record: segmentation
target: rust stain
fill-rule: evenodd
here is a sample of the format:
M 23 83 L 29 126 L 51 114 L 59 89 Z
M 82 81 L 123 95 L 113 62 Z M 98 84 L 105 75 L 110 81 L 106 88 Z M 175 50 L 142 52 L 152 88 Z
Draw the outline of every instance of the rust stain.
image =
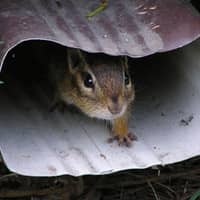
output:
M 51 172 L 56 173 L 57 169 L 53 166 L 48 166 L 48 170 Z
M 106 159 L 106 156 L 104 154 L 100 154 L 100 158 L 101 157 L 105 159 Z

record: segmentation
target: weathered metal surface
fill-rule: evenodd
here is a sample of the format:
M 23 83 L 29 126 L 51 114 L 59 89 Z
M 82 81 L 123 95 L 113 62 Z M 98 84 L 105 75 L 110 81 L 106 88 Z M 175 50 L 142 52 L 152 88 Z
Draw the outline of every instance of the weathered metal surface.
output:
M 139 139 L 129 148 L 125 147 L 121 147 L 116 143 L 107 143 L 109 132 L 104 122 L 85 117 L 84 115 L 67 112 L 63 114 L 57 111 L 53 112 L 49 112 L 49 100 L 43 87 L 37 82 L 31 85 L 25 84 L 21 84 L 17 81 L 5 81 L 5 83 L 0 85 L 0 148 L 4 160 L 10 170 L 24 175 L 35 176 L 53 176 L 67 174 L 78 176 L 88 174 L 104 174 L 129 169 L 145 168 L 153 165 L 174 163 L 200 154 L 199 135 L 200 108 L 199 104 L 200 94 L 199 90 L 200 80 L 200 69 L 199 60 L 200 44 L 199 42 L 170 55 L 166 56 L 144 59 L 143 65 L 138 68 L 143 70 L 139 73 L 140 81 L 146 81 L 147 83 L 142 83 L 138 90 L 133 112 L 130 122 L 130 131 L 134 131 Z
M 100 0 L 79 0 L 75 1 L 71 0 L 48 0 L 21 0 L 17 1 L 9 0 L 0 0 L 0 59 L 2 64 L 7 52 L 12 48 L 23 41 L 36 39 L 53 41 L 66 46 L 79 48 L 91 52 L 104 52 L 108 54 L 117 55 L 125 54 L 134 57 L 142 57 L 157 52 L 170 50 L 184 45 L 190 42 L 199 36 L 200 32 L 200 16 L 186 1 L 178 0 L 108 0 L 108 6 L 105 10 L 88 20 L 86 15 L 100 5 Z
M 74 175 L 93 174 L 103 174 L 131 168 L 145 168 L 153 165 L 173 163 L 200 154 L 199 139 L 199 77 L 200 71 L 198 66 L 199 58 L 199 41 L 196 46 L 184 49 L 180 54 L 172 56 L 173 62 L 169 64 L 167 59 L 160 63 L 166 72 L 157 75 L 157 71 L 147 73 L 151 78 L 149 85 L 153 87 L 138 93 L 130 126 L 130 130 L 135 131 L 139 140 L 130 148 L 119 147 L 116 143 L 110 144 L 106 143 L 109 134 L 103 122 L 95 121 L 80 115 L 66 113 L 63 115 L 57 112 L 49 113 L 46 105 L 48 100 L 39 86 L 35 85 L 34 94 L 30 95 L 25 86 L 11 81 L 0 84 L 0 148 L 4 161 L 10 170 L 24 175 L 37 176 L 52 176 L 66 174 Z M 103 52 L 114 55 L 120 55 L 125 54 L 134 57 L 139 57 L 180 47 L 199 37 L 200 31 L 200 16 L 189 4 L 178 0 L 140 0 L 130 1 L 110 0 L 108 8 L 89 20 L 85 16 L 99 5 L 99 1 L 92 0 L 76 1 L 70 0 L 66 1 L 24 0 L 17 1 L 11 0 L 0 0 L 0 53 L 1 65 L 9 50 L 21 42 L 28 40 L 47 40 L 71 47 L 79 48 L 91 52 Z M 154 60 L 153 65 L 157 66 L 157 60 Z

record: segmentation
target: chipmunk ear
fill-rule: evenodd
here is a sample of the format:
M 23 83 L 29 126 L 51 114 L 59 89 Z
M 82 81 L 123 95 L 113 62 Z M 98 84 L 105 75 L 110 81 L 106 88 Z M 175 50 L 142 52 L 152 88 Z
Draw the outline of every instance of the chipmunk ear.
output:
M 84 55 L 82 51 L 78 49 L 68 49 L 67 52 L 67 59 L 69 70 L 71 73 L 75 73 L 79 68 L 84 66 L 88 64 L 87 63 Z

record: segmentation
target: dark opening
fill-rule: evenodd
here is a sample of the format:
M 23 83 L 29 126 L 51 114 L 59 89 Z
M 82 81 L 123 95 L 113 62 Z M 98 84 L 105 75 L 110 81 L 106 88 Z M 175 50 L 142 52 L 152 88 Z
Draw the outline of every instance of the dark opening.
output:
M 0 79 L 5 83 L 5 87 L 9 87 L 12 93 L 12 88 L 17 87 L 17 84 L 21 85 L 25 91 L 29 93 L 30 98 L 33 98 L 38 95 L 36 90 L 39 89 L 43 96 L 47 96 L 42 103 L 46 108 L 50 105 L 45 104 L 45 100 L 51 104 L 51 100 L 53 99 L 53 88 L 49 80 L 48 74 L 51 58 L 56 57 L 59 62 L 66 63 L 67 68 L 66 57 L 66 47 L 60 45 L 52 42 L 42 41 L 29 41 L 22 43 L 10 51 L 7 56 L 3 65 L 2 70 L 0 74 Z M 167 82 L 171 83 L 170 79 L 176 73 L 174 73 L 176 69 L 168 63 L 168 54 L 172 53 L 164 53 L 162 54 L 157 54 L 153 55 L 143 58 L 136 58 L 138 59 L 129 58 L 129 66 L 132 78 L 135 86 L 136 94 L 136 101 L 140 99 L 140 98 L 144 99 L 144 90 L 151 91 L 151 89 L 159 85 L 159 82 Z M 164 65 L 168 65 L 168 67 L 159 67 Z M 141 90 L 143 94 L 141 98 Z M 42 98 L 38 96 L 36 99 L 37 102 L 37 98 Z
M 200 1 L 198 0 L 191 0 L 191 4 L 200 12 Z

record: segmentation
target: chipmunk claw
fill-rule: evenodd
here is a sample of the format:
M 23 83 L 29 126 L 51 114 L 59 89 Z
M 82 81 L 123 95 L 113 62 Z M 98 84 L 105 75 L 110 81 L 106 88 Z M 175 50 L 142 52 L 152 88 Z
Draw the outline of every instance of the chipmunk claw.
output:
M 128 135 L 122 136 L 118 136 L 118 142 L 119 146 L 124 145 L 128 147 L 131 147 L 132 143 L 132 141 L 133 141 L 137 139 L 135 135 L 131 133 L 126 134 Z
M 133 141 L 136 140 L 137 140 L 137 136 L 136 135 L 132 133 L 128 133 L 127 135 L 122 135 L 124 136 L 119 135 L 115 135 L 112 137 L 108 139 L 108 143 L 112 143 L 115 139 L 116 141 L 117 139 L 119 146 L 125 146 L 129 147 L 131 146 Z
M 118 138 L 118 142 L 119 146 L 125 146 L 130 147 L 132 145 L 132 141 L 131 138 L 128 137 L 128 134 L 127 136 L 120 138 Z
M 131 141 L 137 141 L 139 139 L 137 137 L 134 133 L 130 132 L 128 133 L 128 137 L 129 137 Z

